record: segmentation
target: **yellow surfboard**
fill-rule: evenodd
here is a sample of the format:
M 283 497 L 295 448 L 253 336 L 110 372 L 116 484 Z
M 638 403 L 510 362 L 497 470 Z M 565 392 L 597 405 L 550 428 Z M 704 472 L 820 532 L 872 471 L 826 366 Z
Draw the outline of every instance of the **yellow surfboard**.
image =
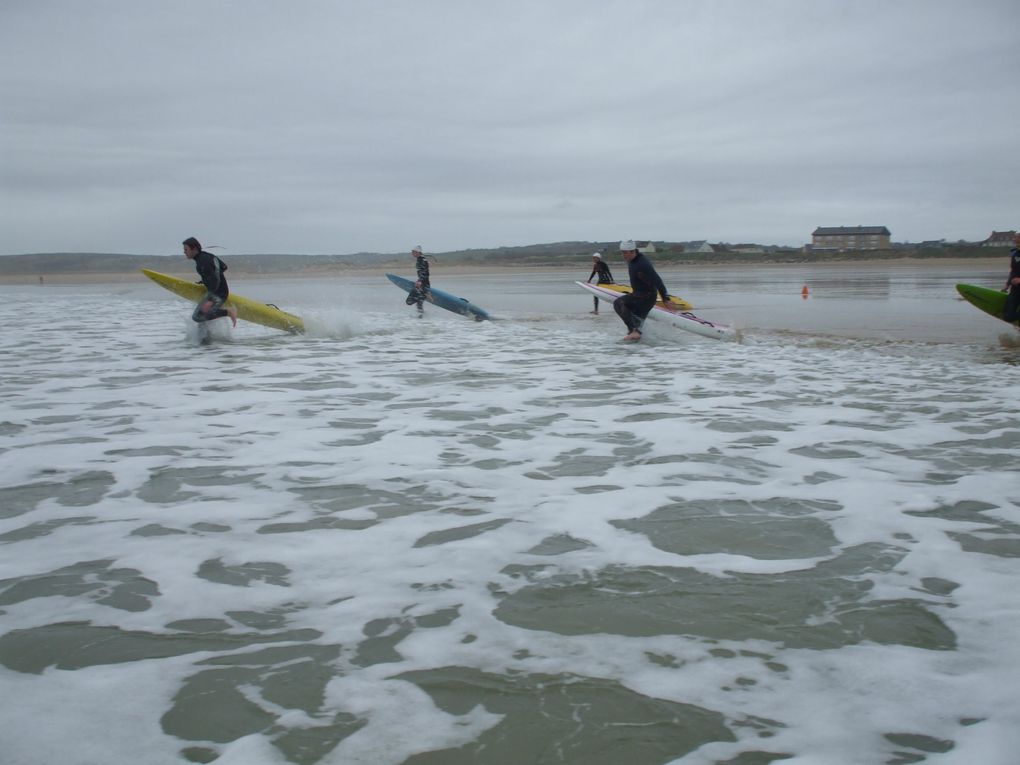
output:
M 691 310 L 695 307 L 691 303 L 675 296 L 670 295 L 670 304 L 678 310 L 687 311 Z M 630 286 L 621 284 L 598 284 L 599 287 L 623 294 L 631 293 L 632 289 Z M 660 298 L 656 304 L 662 306 L 663 302 Z
M 293 333 L 303 333 L 305 329 L 303 320 L 276 307 L 231 293 L 225 304 L 237 307 L 238 318 L 268 327 L 280 329 Z M 141 271 L 149 278 L 166 289 L 190 301 L 197 303 L 206 293 L 205 286 L 187 280 L 147 269 Z

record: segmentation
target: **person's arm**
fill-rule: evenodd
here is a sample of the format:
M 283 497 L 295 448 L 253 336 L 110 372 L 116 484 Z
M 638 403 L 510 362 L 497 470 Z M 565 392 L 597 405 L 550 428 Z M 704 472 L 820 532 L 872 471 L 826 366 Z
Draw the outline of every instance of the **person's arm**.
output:
M 595 268 L 594 266 L 590 275 L 585 282 L 590 283 L 592 278 L 595 277 L 598 272 L 598 269 L 596 265 Z
M 608 265 L 605 265 L 605 268 L 606 276 L 608 279 L 609 283 L 615 283 Z
M 216 294 L 219 287 L 220 278 L 219 271 L 216 267 L 211 257 L 197 259 L 197 269 L 203 283 L 209 295 Z
M 664 304 L 669 305 L 669 294 L 661 278 L 657 272 L 653 272 L 654 276 L 654 284 L 657 291 L 663 300 Z

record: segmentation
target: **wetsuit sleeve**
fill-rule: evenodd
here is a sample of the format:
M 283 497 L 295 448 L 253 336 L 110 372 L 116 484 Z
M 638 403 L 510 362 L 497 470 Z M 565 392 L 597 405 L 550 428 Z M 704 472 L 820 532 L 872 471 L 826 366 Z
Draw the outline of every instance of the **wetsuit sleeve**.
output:
M 595 277 L 598 272 L 598 267 L 596 266 L 597 267 L 593 267 L 593 269 L 586 281 L 590 282 L 593 277 Z
M 196 269 L 204 286 L 209 294 L 216 294 L 220 284 L 220 274 L 218 269 L 212 256 L 209 256 L 205 253 L 201 253 L 196 259 Z
M 658 273 L 652 270 L 653 282 L 664 303 L 669 303 L 669 295 L 664 283 Z
M 608 280 L 609 283 L 613 283 L 614 281 L 613 277 L 609 268 L 608 265 L 604 265 L 605 271 L 605 275 Z

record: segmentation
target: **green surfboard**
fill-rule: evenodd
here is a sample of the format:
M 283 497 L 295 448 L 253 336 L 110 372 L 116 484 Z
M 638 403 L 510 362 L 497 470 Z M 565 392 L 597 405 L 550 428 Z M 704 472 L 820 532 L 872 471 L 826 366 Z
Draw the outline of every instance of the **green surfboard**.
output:
M 1007 293 L 997 290 L 966 284 L 957 284 L 956 289 L 963 298 L 980 310 L 997 319 L 1005 321 L 1003 315 L 1007 297 Z

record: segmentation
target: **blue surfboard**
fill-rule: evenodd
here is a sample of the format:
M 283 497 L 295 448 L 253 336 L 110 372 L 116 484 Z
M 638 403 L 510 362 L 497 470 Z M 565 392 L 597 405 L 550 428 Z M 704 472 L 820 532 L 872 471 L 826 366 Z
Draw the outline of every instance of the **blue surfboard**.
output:
M 430 287 L 426 301 L 439 307 L 474 319 L 477 321 L 488 320 L 492 318 L 487 312 L 463 298 L 445 292 L 434 287 Z M 392 274 L 386 274 L 387 278 L 398 287 L 408 293 L 415 289 L 415 282 Z

